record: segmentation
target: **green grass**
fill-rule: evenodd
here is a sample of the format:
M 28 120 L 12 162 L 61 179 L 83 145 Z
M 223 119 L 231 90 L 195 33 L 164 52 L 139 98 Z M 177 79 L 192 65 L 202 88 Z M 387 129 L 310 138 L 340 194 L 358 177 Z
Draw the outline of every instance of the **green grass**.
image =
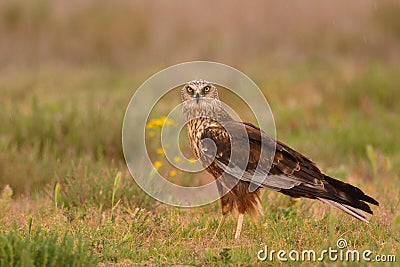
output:
M 399 261 L 400 201 L 400 162 L 399 145 L 396 140 L 400 127 L 398 118 L 400 98 L 398 70 L 374 63 L 361 69 L 350 79 L 345 79 L 340 65 L 315 70 L 312 64 L 306 67 L 275 71 L 274 79 L 262 80 L 255 78 L 262 88 L 271 104 L 276 119 L 278 137 L 313 158 L 328 173 L 358 186 L 381 202 L 368 226 L 342 213 L 311 200 L 294 200 L 274 192 L 266 192 L 263 197 L 264 215 L 254 222 L 246 217 L 241 240 L 234 240 L 235 217 L 231 217 L 224 225 L 217 240 L 210 241 L 218 223 L 220 212 L 219 202 L 198 208 L 182 209 L 165 206 L 151 199 L 136 185 L 126 169 L 121 152 L 121 126 L 124 110 L 133 92 L 132 85 L 139 83 L 126 73 L 118 73 L 108 70 L 94 69 L 83 74 L 73 69 L 41 69 L 34 78 L 27 69 L 0 75 L 0 118 L 0 186 L 3 191 L 0 203 L 0 238 L 17 252 L 15 257 L 28 262 L 39 262 L 45 250 L 50 257 L 59 258 L 67 265 L 77 256 L 82 264 L 99 262 L 105 264 L 129 265 L 133 264 L 166 265 L 258 265 L 257 252 L 266 245 L 272 249 L 312 249 L 320 251 L 335 243 L 338 238 L 345 238 L 352 249 L 370 249 L 374 254 L 396 254 Z M 11 262 L 10 254 L 0 252 L 5 261 Z M 27 225 L 35 230 L 27 230 Z
M 3 266 L 98 266 L 97 256 L 90 250 L 90 244 L 87 242 L 83 242 L 80 236 L 75 237 L 65 234 L 61 236 L 56 230 L 45 231 L 39 228 L 33 229 L 29 223 L 28 228 L 24 230 L 20 230 L 15 228 L 4 234 L 4 229 L 0 230 L 0 265 Z
M 291 250 L 313 249 L 318 252 L 335 245 L 338 238 L 345 238 L 350 249 L 371 250 L 374 254 L 394 254 L 400 262 L 400 141 L 400 70 L 399 63 L 400 5 L 395 1 L 316 1 L 309 4 L 260 1 L 238 2 L 226 9 L 228 1 L 202 1 L 201 5 L 186 1 L 170 1 L 164 3 L 151 1 L 120 2 L 116 5 L 109 1 L 34 1 L 0 1 L 0 266 L 45 266 L 98 265 L 102 266 L 163 265 L 225 266 L 286 265 L 281 262 L 259 262 L 256 253 L 263 248 Z M 125 109 L 136 88 L 151 75 L 165 67 L 189 60 L 209 60 L 228 64 L 244 72 L 257 83 L 267 98 L 274 114 L 278 138 L 311 158 L 328 174 L 358 186 L 380 202 L 369 225 L 360 223 L 349 216 L 315 201 L 305 199 L 295 200 L 274 192 L 265 192 L 262 198 L 264 214 L 255 221 L 245 218 L 241 240 L 234 240 L 235 217 L 231 216 L 225 223 L 217 239 L 211 240 L 220 218 L 220 202 L 192 209 L 181 209 L 161 204 L 144 193 L 129 174 L 122 154 L 121 131 Z M 162 165 L 159 170 L 178 184 L 197 186 L 208 177 L 177 172 L 172 175 L 163 155 L 157 152 L 159 142 L 149 142 L 150 157 Z M 151 114 L 159 119 L 170 103 L 168 99 Z M 358 265 L 325 262 L 305 265 Z M 238 108 L 237 113 L 246 117 L 246 110 Z M 237 107 L 236 99 L 228 99 Z M 292 261 L 288 265 L 301 265 Z

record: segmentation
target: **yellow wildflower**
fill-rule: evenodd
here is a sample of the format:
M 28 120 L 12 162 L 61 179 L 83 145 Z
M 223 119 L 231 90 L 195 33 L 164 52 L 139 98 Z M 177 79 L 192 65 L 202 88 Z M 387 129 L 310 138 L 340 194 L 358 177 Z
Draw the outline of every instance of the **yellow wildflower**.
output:
M 173 161 L 176 163 L 181 162 L 182 159 L 180 157 L 176 156 L 173 158 Z
M 173 120 L 167 119 L 167 117 L 165 116 L 160 117 L 162 118 L 152 119 L 146 124 L 146 128 L 155 129 L 160 128 L 165 125 L 167 126 L 172 125 L 175 123 Z
M 172 170 L 169 172 L 169 176 L 172 177 L 176 176 L 177 174 L 176 170 Z
M 157 154 L 162 155 L 164 154 L 164 150 L 162 148 L 158 148 L 156 151 Z
M 194 158 L 192 157 L 188 159 L 190 163 L 195 163 L 197 160 Z
M 156 134 L 152 131 L 151 130 L 148 134 L 149 137 L 154 137 L 155 135 Z
M 155 161 L 153 165 L 156 169 L 158 169 L 164 164 L 160 161 Z

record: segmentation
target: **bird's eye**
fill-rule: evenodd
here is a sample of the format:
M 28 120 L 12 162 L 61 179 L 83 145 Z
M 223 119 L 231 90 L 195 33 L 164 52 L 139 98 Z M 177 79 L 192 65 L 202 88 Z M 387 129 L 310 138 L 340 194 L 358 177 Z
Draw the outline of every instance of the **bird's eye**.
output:
M 210 86 L 205 86 L 203 89 L 205 93 L 206 91 L 206 93 L 210 91 Z
M 194 92 L 193 91 L 193 90 L 189 85 L 187 88 L 187 92 L 190 93 Z

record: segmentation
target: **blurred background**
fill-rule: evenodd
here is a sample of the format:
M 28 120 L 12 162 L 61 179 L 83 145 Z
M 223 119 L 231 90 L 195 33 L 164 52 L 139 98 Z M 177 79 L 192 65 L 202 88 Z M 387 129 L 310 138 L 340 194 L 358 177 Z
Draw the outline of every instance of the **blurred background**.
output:
M 315 159 L 331 174 L 344 179 L 372 179 L 374 172 L 385 170 L 392 176 L 398 174 L 400 161 L 398 135 L 400 131 L 399 113 L 400 93 L 400 4 L 395 0 L 323 1 L 227 1 L 137 1 L 51 0 L 28 1 L 0 1 L 0 189 L 9 184 L 16 194 L 32 195 L 40 198 L 44 188 L 51 187 L 57 182 L 62 183 L 65 196 L 74 196 L 76 192 L 85 192 L 75 204 L 81 201 L 101 201 L 110 197 L 105 194 L 117 171 L 122 171 L 125 178 L 129 177 L 125 167 L 121 147 L 121 127 L 125 109 L 136 88 L 152 74 L 168 66 L 186 61 L 201 60 L 215 61 L 230 65 L 244 72 L 258 84 L 271 104 L 277 125 L 278 138 Z M 127 190 L 135 186 L 129 178 L 125 180 Z M 378 167 L 371 167 L 371 154 Z M 73 188 L 77 179 L 79 186 L 91 189 Z M 128 196 L 140 193 L 125 192 Z
M 305 246 L 320 251 L 330 244 L 334 247 L 338 238 L 346 238 L 352 248 L 367 248 L 378 254 L 398 254 L 400 223 L 400 141 L 400 2 L 395 0 L 237 1 L 133 0 L 129 1 L 82 0 L 0 0 L 0 261 L 18 266 L 18 260 L 39 266 L 52 261 L 58 266 L 77 266 L 76 259 L 80 260 L 82 266 L 97 266 L 97 259 L 103 266 L 162 265 L 259 265 L 255 253 L 265 246 L 302 250 Z M 267 190 L 261 198 L 265 213 L 255 224 L 246 218 L 240 246 L 232 242 L 235 217 L 227 221 L 218 239 L 212 242 L 211 236 L 217 227 L 220 215 L 219 202 L 197 208 L 183 209 L 162 205 L 144 193 L 135 183 L 127 169 L 122 151 L 121 132 L 125 110 L 136 89 L 153 74 L 171 65 L 194 60 L 217 61 L 234 67 L 248 75 L 260 88 L 269 102 L 276 122 L 277 138 L 311 158 L 329 175 L 357 186 L 380 202 L 369 225 L 361 225 L 352 218 L 314 201 L 304 199 L 300 201 Z M 169 180 L 188 186 L 195 186 L 213 178 L 204 172 L 199 177 L 177 171 L 167 161 L 159 142 L 160 129 L 166 119 L 161 111 L 174 102 L 165 100 L 152 113 L 146 129 L 149 153 L 156 169 Z M 242 106 L 233 104 L 240 117 L 250 117 Z M 150 180 L 156 174 L 153 170 L 142 175 Z M 178 100 L 178 92 L 174 91 L 168 97 Z M 235 99 L 225 96 L 226 103 L 235 103 Z M 174 156 L 174 162 L 183 160 Z M 133 170 L 134 176 L 142 170 Z
M 325 62 L 348 61 L 361 63 L 372 60 L 396 63 L 398 58 L 398 43 L 400 36 L 400 26 L 398 21 L 399 7 L 397 1 L 326 1 L 311 1 L 306 4 L 301 1 L 282 2 L 274 1 L 250 1 L 244 5 L 241 1 L 204 1 L 200 4 L 186 1 L 92 1 L 88 0 L 56 1 L 16 1 L 1 2 L 1 39 L 0 52 L 2 69 L 23 66 L 29 68 L 58 65 L 63 67 L 100 65 L 104 68 L 121 68 L 136 72 L 151 69 L 157 70 L 175 63 L 197 59 L 221 61 L 242 69 L 254 66 L 267 67 L 286 66 L 300 62 Z

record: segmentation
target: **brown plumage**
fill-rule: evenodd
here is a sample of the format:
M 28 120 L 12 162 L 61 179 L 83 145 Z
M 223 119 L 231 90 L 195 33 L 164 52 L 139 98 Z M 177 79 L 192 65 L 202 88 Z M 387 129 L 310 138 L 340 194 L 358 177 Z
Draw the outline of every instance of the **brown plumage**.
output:
M 303 197 L 320 200 L 344 211 L 361 221 L 368 222 L 365 212 L 372 215 L 372 211 L 367 203 L 379 205 L 377 201 L 362 192 L 359 188 L 330 177 L 322 173 L 318 167 L 308 158 L 284 144 L 273 139 L 257 127 L 251 124 L 234 121 L 224 109 L 219 99 L 216 87 L 212 84 L 203 80 L 195 80 L 186 84 L 181 91 L 181 96 L 183 103 L 183 112 L 187 120 L 189 143 L 195 156 L 199 158 L 204 167 L 214 176 L 221 198 L 222 212 L 223 216 L 216 232 L 216 235 L 227 213 L 234 212 L 239 214 L 235 238 L 239 237 L 242 225 L 243 215 L 247 213 L 255 217 L 261 210 L 259 188 L 265 188 L 277 191 L 292 197 Z

